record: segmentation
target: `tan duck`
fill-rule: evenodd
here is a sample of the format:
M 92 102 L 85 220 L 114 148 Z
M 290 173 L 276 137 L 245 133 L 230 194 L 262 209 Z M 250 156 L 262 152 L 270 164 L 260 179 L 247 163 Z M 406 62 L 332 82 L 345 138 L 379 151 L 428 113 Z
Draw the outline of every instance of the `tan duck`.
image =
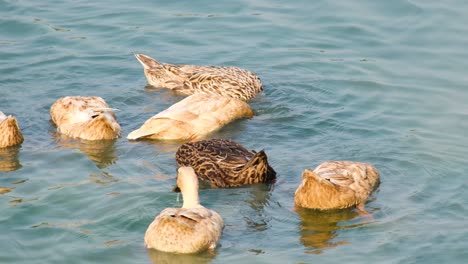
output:
M 240 100 L 232 98 L 228 98 L 217 95 L 203 94 L 193 94 L 147 120 L 140 128 L 131 132 L 126 138 L 133 140 L 144 138 L 150 139 L 173 140 L 190 140 L 197 139 L 207 134 L 220 128 L 224 125 L 236 119 L 243 118 L 249 118 L 253 116 L 253 112 L 248 104 Z
M 335 209 L 340 209 L 355 206 L 364 213 L 367 213 L 364 208 L 365 202 L 370 195 L 377 187 L 379 183 L 379 173 L 375 167 L 371 165 L 363 163 L 347 161 L 329 161 L 321 164 L 313 170 L 307 169 L 303 172 L 301 184 L 295 192 L 295 205 L 302 207 L 322 210 Z
M 73 138 L 79 138 L 89 140 L 95 140 L 114 139 L 120 136 L 121 130 L 120 126 L 113 111 L 101 97 L 93 96 L 68 96 L 58 99 L 51 107 L 50 112 L 52 120 L 57 126 L 58 132 Z
M 147 248 L 151 248 L 166 252 L 179 253 L 196 253 L 215 248 L 221 236 L 224 225 L 222 217 L 217 213 L 200 205 L 198 193 L 198 179 L 192 167 L 181 167 L 178 169 L 177 184 L 182 192 L 183 200 L 183 204 L 182 208 L 166 208 L 159 214 L 149 226 L 145 234 L 144 242 Z
M 220 188 L 235 187 L 249 184 L 262 183 L 268 183 L 274 181 L 276 177 L 276 173 L 273 168 L 269 166 L 266 154 L 263 150 L 259 152 L 250 151 L 234 141 L 222 139 L 211 139 L 194 142 L 189 142 L 181 145 L 176 154 L 176 161 L 179 166 L 190 166 L 194 168 L 200 180 L 206 182 L 213 188 Z
M 207 66 L 183 65 L 165 64 L 161 63 L 150 57 L 142 54 L 135 54 L 136 57 L 143 66 L 145 75 L 149 84 L 155 87 L 162 88 L 167 88 L 182 94 L 189 95 L 196 93 L 201 93 L 216 94 L 228 97 L 240 99 L 246 101 L 250 100 L 263 90 L 263 86 L 258 76 L 250 71 L 235 67 Z
M 22 134 L 18 125 L 17 119 L 13 116 L 7 116 L 2 112 L 0 110 L 0 148 L 2 148 L 12 146 L 19 144 L 23 142 L 23 138 Z

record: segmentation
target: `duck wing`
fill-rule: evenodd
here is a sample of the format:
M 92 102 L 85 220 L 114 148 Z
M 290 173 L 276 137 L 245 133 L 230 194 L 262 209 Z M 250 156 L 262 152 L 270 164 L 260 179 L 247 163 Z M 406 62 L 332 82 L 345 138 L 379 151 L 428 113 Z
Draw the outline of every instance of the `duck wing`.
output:
M 334 184 L 346 187 L 357 188 L 361 185 L 367 185 L 374 186 L 378 180 L 378 172 L 372 165 L 357 162 L 345 161 L 332 161 L 323 163 L 317 167 L 314 171 L 318 176 Z

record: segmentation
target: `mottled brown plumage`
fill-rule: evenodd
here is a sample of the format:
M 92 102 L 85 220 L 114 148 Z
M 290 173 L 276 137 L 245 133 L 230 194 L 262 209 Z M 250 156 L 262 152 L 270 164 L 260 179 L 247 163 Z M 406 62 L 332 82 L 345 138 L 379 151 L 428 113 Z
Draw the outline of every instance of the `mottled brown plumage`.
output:
M 159 88 L 167 88 L 182 94 L 189 95 L 196 93 L 202 93 L 215 94 L 247 101 L 251 99 L 264 89 L 258 76 L 250 71 L 235 67 L 207 66 L 185 65 L 164 64 L 159 62 L 148 56 L 141 54 L 135 54 L 136 57 L 143 66 L 145 75 L 149 84 Z
M 301 184 L 295 192 L 295 202 L 297 206 L 308 208 L 324 210 L 345 208 L 355 206 L 359 209 L 365 212 L 364 205 L 367 199 L 370 195 L 377 187 L 379 183 L 379 173 L 375 167 L 371 165 L 363 163 L 347 161 L 331 161 L 320 164 L 315 170 L 306 169 L 303 173 Z
M 176 161 L 179 166 L 192 166 L 200 180 L 209 183 L 212 188 L 220 188 L 235 187 L 250 184 L 272 182 L 276 177 L 276 173 L 273 168 L 269 166 L 266 154 L 263 150 L 259 152 L 250 151 L 234 141 L 222 139 L 212 139 L 193 142 L 189 142 L 181 145 L 176 154 Z
M 79 138 L 89 140 L 93 140 L 114 139 L 120 136 L 121 129 L 119 124 L 113 111 L 101 97 L 93 96 L 86 97 L 78 96 L 68 96 L 58 99 L 51 107 L 50 112 L 52 120 L 57 126 L 58 132 L 73 138 Z
M 182 208 L 168 208 L 163 210 L 154 220 L 150 225 L 147 230 L 144 237 L 146 247 L 155 249 L 166 252 L 179 253 L 196 253 L 215 248 L 221 236 L 224 225 L 222 217 L 216 212 L 200 205 L 198 194 L 198 180 L 192 167 L 180 167 L 178 171 L 177 183 L 181 190 L 183 197 L 183 204 Z
M 220 128 L 224 125 L 236 119 L 253 117 L 253 111 L 247 103 L 237 99 L 223 97 L 219 95 L 201 94 L 193 94 L 147 120 L 140 128 L 131 132 L 126 138 L 134 140 L 142 138 L 168 140 L 191 140 L 198 139 L 207 134 Z
M 2 112 L 0 110 L 0 148 L 2 148 L 12 146 L 19 144 L 23 142 L 23 137 L 21 132 L 16 118 L 10 115 L 11 116 L 7 116 Z

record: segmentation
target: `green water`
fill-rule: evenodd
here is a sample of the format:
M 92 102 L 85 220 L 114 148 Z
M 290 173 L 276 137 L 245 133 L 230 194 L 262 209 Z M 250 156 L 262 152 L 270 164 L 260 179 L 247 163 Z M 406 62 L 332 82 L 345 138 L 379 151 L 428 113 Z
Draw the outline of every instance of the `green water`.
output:
M 0 187 L 15 188 L 0 195 L 0 263 L 165 263 L 328 263 L 466 263 L 468 259 L 467 157 L 468 153 L 468 73 L 468 3 L 464 1 L 266 1 L 64 1 L 0 0 L 0 111 L 17 116 L 25 139 L 21 146 L 0 154 L 16 162 L 12 172 L 0 172 Z M 170 188 L 175 182 L 176 166 L 174 156 L 178 144 L 146 141 L 129 143 L 124 137 L 151 116 L 182 99 L 167 91 L 147 87 L 141 66 L 131 52 L 140 52 L 170 63 L 238 66 L 257 72 L 265 85 L 265 91 L 249 103 L 257 113 L 253 119 L 234 122 L 209 137 L 233 139 L 250 149 L 265 150 L 279 178 L 274 186 L 257 185 L 245 188 L 201 191 L 201 203 L 224 216 L 227 225 L 215 255 L 175 256 L 145 250 L 143 242 L 144 231 L 161 209 L 182 205 Z M 382 183 L 366 207 L 373 215 L 372 219 L 360 217 L 352 210 L 324 213 L 293 209 L 293 196 L 303 170 L 327 160 L 352 160 L 372 163 L 380 170 Z M 49 120 L 49 108 L 54 101 L 65 95 L 95 95 L 103 97 L 117 112 L 124 136 L 115 141 L 90 144 L 59 138 Z

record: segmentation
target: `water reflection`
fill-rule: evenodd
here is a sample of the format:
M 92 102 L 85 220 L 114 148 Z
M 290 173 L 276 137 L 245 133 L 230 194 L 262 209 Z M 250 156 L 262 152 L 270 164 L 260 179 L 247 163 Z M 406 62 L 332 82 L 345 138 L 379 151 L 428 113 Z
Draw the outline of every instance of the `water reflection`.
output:
M 153 139 L 141 138 L 143 139 L 139 139 L 136 141 L 129 141 L 130 144 L 145 144 L 151 146 L 155 148 L 156 153 L 169 153 L 173 152 L 175 153 L 181 145 L 187 142 L 187 140 L 161 140 Z
M 85 154 L 91 161 L 95 162 L 97 167 L 101 169 L 105 168 L 110 165 L 114 164 L 118 159 L 116 152 L 115 144 L 116 140 L 94 140 L 92 141 L 80 139 L 72 139 L 58 133 L 53 133 L 53 137 L 55 141 L 56 141 L 60 148 L 69 148 L 78 149 L 80 152 Z
M 0 171 L 3 172 L 9 172 L 17 170 L 22 167 L 19 160 L 19 152 L 21 148 L 21 145 L 15 145 L 17 146 L 13 146 L 4 148 L 0 148 Z
M 326 212 L 296 207 L 295 210 L 300 217 L 301 222 L 299 227 L 301 243 L 307 248 L 305 253 L 316 254 L 321 254 L 325 250 L 349 243 L 349 240 L 338 240 L 338 230 L 347 229 L 365 225 L 369 223 L 368 218 L 365 222 L 355 223 L 347 223 L 360 215 L 359 212 L 352 209 L 338 210 L 328 211 Z
M 209 251 L 203 253 L 197 254 L 178 254 L 163 252 L 155 250 L 148 250 L 149 256 L 153 264 L 165 264 L 165 263 L 176 264 L 195 263 L 193 264 L 201 263 L 199 264 L 209 263 L 216 257 L 217 253 Z
M 119 181 L 120 180 L 114 177 L 109 173 L 107 172 L 102 172 L 98 174 L 90 174 L 88 180 L 84 180 L 77 182 L 69 182 L 61 183 L 52 187 L 48 188 L 48 190 L 55 190 L 69 187 L 73 187 L 82 185 L 90 183 L 95 183 L 102 186 L 106 186 Z M 112 195 L 120 194 L 121 193 L 115 192 L 112 193 Z
M 249 206 L 251 210 L 246 211 L 242 209 L 243 218 L 247 225 L 247 227 L 253 231 L 263 231 L 267 230 L 270 226 L 271 217 L 265 214 L 264 210 L 265 206 L 268 206 L 273 184 L 254 184 L 245 189 L 247 190 L 248 198 L 244 200 Z

